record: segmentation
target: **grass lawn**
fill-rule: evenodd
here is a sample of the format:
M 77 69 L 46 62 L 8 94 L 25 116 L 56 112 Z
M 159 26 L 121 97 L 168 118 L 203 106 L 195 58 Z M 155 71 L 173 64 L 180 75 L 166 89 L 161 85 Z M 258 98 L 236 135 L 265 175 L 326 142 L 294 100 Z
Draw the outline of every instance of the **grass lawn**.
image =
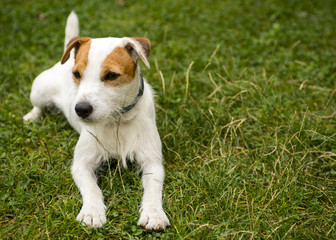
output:
M 318 0 L 303 1 L 285 0 L 263 1 L 253 0 L 175 1 L 97 1 L 46 1 L 1 0 L 0 5 L 0 183 L 0 239 L 336 239 L 336 1 Z M 128 170 L 118 168 L 114 161 L 111 168 L 104 167 L 99 179 L 107 208 L 108 223 L 101 229 L 89 229 L 74 220 L 81 207 L 81 196 L 71 177 L 70 168 L 74 149 L 78 136 L 62 115 L 51 112 L 35 124 L 24 125 L 22 118 L 31 108 L 29 97 L 32 81 L 41 71 L 50 67 L 62 57 L 65 21 L 71 10 L 75 10 L 79 16 L 82 36 L 101 37 L 143 36 L 151 39 L 152 49 L 150 58 L 151 70 L 142 67 L 144 75 L 156 91 L 157 124 L 163 143 L 166 173 L 163 202 L 172 225 L 163 232 L 147 232 L 136 225 L 142 193 L 141 183 L 135 166 L 129 166 Z

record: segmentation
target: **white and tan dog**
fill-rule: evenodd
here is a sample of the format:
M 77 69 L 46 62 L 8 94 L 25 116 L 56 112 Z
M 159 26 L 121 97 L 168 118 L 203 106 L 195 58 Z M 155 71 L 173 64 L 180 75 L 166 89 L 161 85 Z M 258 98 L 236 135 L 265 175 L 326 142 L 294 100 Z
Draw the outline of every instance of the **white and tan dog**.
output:
M 94 227 L 102 227 L 106 222 L 106 209 L 101 191 L 97 184 L 95 171 L 100 164 L 110 158 L 116 158 L 121 160 L 123 165 L 126 166 L 126 160 L 135 161 L 139 164 L 142 175 L 142 183 L 144 190 L 140 211 L 139 225 L 149 230 L 161 230 L 170 224 L 168 219 L 162 207 L 162 192 L 164 176 L 164 169 L 162 163 L 161 141 L 156 127 L 153 94 L 150 85 L 143 79 L 138 62 L 140 58 L 149 69 L 148 57 L 150 52 L 150 41 L 145 38 L 108 38 L 94 39 L 86 37 L 78 37 L 78 18 L 73 11 L 67 19 L 65 44 L 65 50 L 60 62 L 51 68 L 41 73 L 34 81 L 30 97 L 34 108 L 23 117 L 26 122 L 34 121 L 41 116 L 44 108 L 50 106 L 55 106 L 61 110 L 74 129 L 81 134 L 75 148 L 72 170 L 73 179 L 80 190 L 83 200 L 83 206 L 76 219 Z

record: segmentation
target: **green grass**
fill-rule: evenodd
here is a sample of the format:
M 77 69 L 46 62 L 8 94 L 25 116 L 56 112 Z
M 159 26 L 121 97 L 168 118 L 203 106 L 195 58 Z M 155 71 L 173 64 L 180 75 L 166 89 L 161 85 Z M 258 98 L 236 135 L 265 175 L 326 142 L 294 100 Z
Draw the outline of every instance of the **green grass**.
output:
M 323 0 L 299 1 L 286 0 L 272 1 L 237 1 L 233 0 L 195 1 L 125 1 L 124 5 L 117 1 L 47 1 L 17 1 L 2 0 L 0 4 L 0 101 L 0 239 L 234 239 L 336 239 L 336 17 L 336 2 Z M 99 180 L 108 208 L 108 223 L 99 230 L 84 227 L 74 220 L 81 207 L 81 196 L 71 177 L 70 169 L 73 152 L 78 136 L 61 115 L 50 113 L 36 123 L 25 126 L 21 117 L 31 109 L 29 99 L 30 87 L 35 76 L 55 63 L 62 56 L 65 19 L 72 9 L 80 16 L 81 35 L 94 37 L 117 36 L 145 36 L 151 40 L 152 50 L 150 58 L 151 71 L 143 69 L 143 73 L 156 91 L 157 123 L 163 143 L 166 173 L 164 192 L 164 206 L 172 225 L 162 233 L 148 232 L 136 226 L 142 191 L 140 179 L 134 166 L 129 171 L 116 168 L 107 169 Z

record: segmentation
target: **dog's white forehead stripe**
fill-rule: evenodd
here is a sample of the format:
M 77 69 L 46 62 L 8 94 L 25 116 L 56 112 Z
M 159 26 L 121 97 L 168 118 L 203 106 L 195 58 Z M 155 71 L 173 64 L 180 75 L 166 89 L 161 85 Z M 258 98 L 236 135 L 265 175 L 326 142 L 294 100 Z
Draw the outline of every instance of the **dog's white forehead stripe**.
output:
M 91 70 L 95 71 L 93 70 L 99 71 L 102 63 L 106 58 L 113 50 L 115 47 L 124 45 L 123 44 L 123 40 L 119 38 L 100 38 L 96 39 L 92 39 L 91 44 L 91 45 L 88 57 L 88 61 L 87 72 Z

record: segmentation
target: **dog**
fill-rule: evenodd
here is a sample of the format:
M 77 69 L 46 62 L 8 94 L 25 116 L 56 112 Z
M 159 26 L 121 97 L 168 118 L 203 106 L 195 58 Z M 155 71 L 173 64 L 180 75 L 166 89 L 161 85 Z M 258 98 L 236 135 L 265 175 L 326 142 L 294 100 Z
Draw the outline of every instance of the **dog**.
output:
M 148 60 L 151 48 L 150 41 L 146 38 L 137 37 L 133 38 L 126 37 L 122 38 L 100 38 L 78 37 L 79 29 L 79 22 L 76 14 L 72 11 L 67 20 L 65 31 L 65 43 L 64 52 L 60 62 L 37 76 L 33 83 L 30 98 L 33 108 L 30 112 L 23 117 L 25 122 L 33 122 L 41 116 L 45 108 L 53 106 L 61 110 L 71 125 L 80 135 L 74 151 L 73 163 L 71 169 L 72 176 L 82 196 L 83 205 L 76 219 L 89 226 L 100 228 L 106 223 L 106 207 L 103 201 L 102 192 L 98 186 L 95 171 L 103 161 L 113 158 L 119 159 L 126 168 L 126 161 L 136 161 L 142 173 L 142 184 L 144 191 L 141 204 L 138 224 L 148 230 L 164 230 L 170 223 L 162 207 L 162 193 L 164 177 L 164 170 L 162 157 L 161 142 L 156 125 L 153 91 L 142 75 L 138 60 L 142 60 L 146 67 L 150 67 Z

